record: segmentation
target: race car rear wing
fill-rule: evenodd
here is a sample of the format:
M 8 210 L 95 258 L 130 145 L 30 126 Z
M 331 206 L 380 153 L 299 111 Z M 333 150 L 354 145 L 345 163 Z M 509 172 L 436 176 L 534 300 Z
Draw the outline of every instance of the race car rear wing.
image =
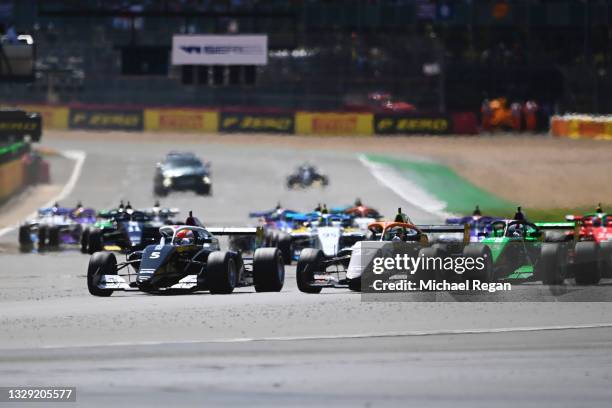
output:
M 572 221 L 577 222 L 582 221 L 583 217 L 582 215 L 575 215 L 569 214 L 565 216 L 565 220 L 568 221 Z
M 579 239 L 580 231 L 580 222 L 559 222 L 555 223 L 549 222 L 537 223 L 536 221 L 535 225 L 541 230 L 545 231 L 549 230 L 564 231 L 572 231 L 573 238 L 575 241 Z
M 255 236 L 263 232 L 263 229 L 260 227 L 208 227 L 205 229 L 213 235 L 222 236 L 247 236 L 251 235 Z
M 544 223 L 537 223 L 536 221 L 535 225 L 539 228 L 543 230 L 571 230 L 576 228 L 577 223 L 573 222 L 566 222 L 548 223 L 542 222 Z
M 466 244 L 470 242 L 470 226 L 467 224 L 463 225 L 416 225 L 422 232 L 434 234 L 453 233 L 463 233 L 463 242 Z

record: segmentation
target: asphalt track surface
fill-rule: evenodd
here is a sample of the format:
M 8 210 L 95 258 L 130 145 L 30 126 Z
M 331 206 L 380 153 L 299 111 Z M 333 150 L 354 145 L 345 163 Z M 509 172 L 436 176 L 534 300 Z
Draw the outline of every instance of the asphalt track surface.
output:
M 244 405 L 261 406 L 343 405 L 348 406 L 605 406 L 609 406 L 612 395 L 612 304 L 604 302 L 494 303 L 424 302 L 362 302 L 360 295 L 344 290 L 325 290 L 319 295 L 305 295 L 296 290 L 294 267 L 289 267 L 283 292 L 258 294 L 248 287 L 226 296 L 203 294 L 156 296 L 118 292 L 108 299 L 89 296 L 84 278 L 89 257 L 75 250 L 37 254 L 18 254 L 15 231 L 0 238 L 0 386 L 77 386 L 77 405 L 164 406 L 179 404 L 194 406 Z M 435 217 L 411 207 L 371 175 L 354 154 L 217 144 L 180 143 L 180 149 L 188 149 L 213 162 L 213 197 L 200 198 L 187 192 L 169 196 L 161 204 L 194 211 L 207 225 L 245 225 L 249 210 L 270 208 L 280 201 L 284 206 L 306 211 L 318 203 L 349 204 L 356 196 L 390 216 L 399 205 L 418 223 L 436 222 Z M 102 208 L 115 206 L 119 199 L 130 200 L 134 206 L 152 206 L 152 176 L 155 163 L 168 151 L 177 148 L 177 143 L 105 143 L 98 141 L 69 142 L 49 139 L 45 144 L 61 150 L 82 150 L 88 154 L 81 174 L 65 205 L 81 200 L 87 205 Z M 283 178 L 298 163 L 308 159 L 330 175 L 331 184 L 326 190 L 286 191 Z M 55 176 L 68 178 L 69 169 L 61 163 Z

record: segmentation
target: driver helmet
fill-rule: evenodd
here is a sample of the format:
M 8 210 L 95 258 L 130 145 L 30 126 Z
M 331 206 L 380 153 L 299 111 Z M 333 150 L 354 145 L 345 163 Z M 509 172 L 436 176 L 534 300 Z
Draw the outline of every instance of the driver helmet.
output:
M 404 232 L 403 228 L 398 228 L 396 229 L 395 229 L 393 237 L 392 236 L 392 241 L 403 241 L 404 239 Z
M 602 225 L 602 218 L 600 214 L 598 214 L 598 215 L 592 218 L 592 223 L 593 227 L 601 227 Z
M 513 236 L 522 236 L 523 234 L 523 225 L 521 224 L 515 224 L 511 226 L 509 232 L 513 234 Z
M 499 225 L 494 225 L 492 229 L 493 235 L 496 237 L 503 237 L 504 233 L 504 227 Z
M 78 216 L 84 212 L 84 207 L 81 201 L 78 201 L 73 211 L 72 210 L 73 215 Z
M 189 245 L 194 243 L 194 235 L 193 231 L 187 229 L 183 229 L 183 230 L 178 231 L 176 235 L 176 241 L 181 245 Z

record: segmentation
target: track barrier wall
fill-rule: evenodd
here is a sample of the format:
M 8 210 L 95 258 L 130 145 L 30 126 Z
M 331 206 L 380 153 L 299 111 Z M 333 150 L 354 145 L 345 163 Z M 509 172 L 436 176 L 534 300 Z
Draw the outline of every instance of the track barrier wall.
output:
M 144 109 L 144 129 L 148 131 L 168 131 L 191 132 L 217 132 L 219 120 L 219 112 L 210 110 L 192 109 L 183 109 L 162 108 L 158 109 Z
M 25 168 L 21 157 L 17 157 L 5 162 L 0 163 L 0 203 L 3 202 L 9 198 L 23 187 L 25 182 Z
M 219 109 L 143 107 L 92 105 L 46 105 L 20 104 L 16 107 L 29 111 L 40 112 L 43 117 L 44 128 L 61 130 L 68 129 L 140 131 L 189 132 L 218 133 L 269 133 L 326 136 L 349 135 L 347 136 L 453 134 L 478 134 L 477 115 L 471 112 L 452 113 L 447 115 L 435 113 L 419 113 L 401 114 L 387 113 L 377 114 L 365 112 L 331 112 L 285 111 L 262 108 L 237 108 Z
M 291 134 L 295 133 L 295 117 L 294 113 L 272 112 L 242 111 L 221 111 L 219 118 L 219 126 L 218 131 L 224 133 L 268 133 Z
M 612 117 L 608 116 L 574 115 L 556 115 L 551 118 L 550 128 L 550 132 L 553 136 L 560 137 L 566 137 L 576 139 L 582 138 L 587 139 L 612 140 Z
M 69 128 L 69 115 L 70 109 L 66 106 L 56 106 L 40 104 L 41 105 L 32 105 L 29 104 L 25 105 L 18 105 L 18 108 L 22 109 L 28 112 L 38 112 L 42 116 L 43 128 L 64 130 Z
M 316 112 L 297 112 L 295 115 L 296 127 L 295 134 L 314 135 L 357 135 L 370 136 L 374 134 L 373 125 L 374 115 L 370 113 L 338 113 Z

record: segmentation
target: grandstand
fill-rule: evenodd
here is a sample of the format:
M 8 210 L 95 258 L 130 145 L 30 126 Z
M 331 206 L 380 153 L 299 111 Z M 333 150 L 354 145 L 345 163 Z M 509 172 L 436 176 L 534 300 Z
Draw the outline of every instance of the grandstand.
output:
M 606 1 L 557 0 L 553 1 L 479 1 L 371 0 L 344 1 L 168 0 L 65 1 L 3 0 L 1 6 L 6 25 L 12 20 L 19 32 L 32 34 L 37 45 L 36 78 L 28 87 L 0 83 L 0 95 L 4 102 L 118 104 L 170 106 L 261 106 L 286 109 L 342 110 L 351 105 L 359 105 L 370 92 L 386 92 L 425 111 L 478 111 L 483 98 L 503 96 L 511 100 L 536 100 L 549 111 L 609 112 L 611 103 L 601 96 L 612 88 L 609 76 L 610 55 L 608 30 L 612 9 Z M 178 34 L 267 34 L 269 54 L 267 66 L 257 66 L 247 81 L 241 71 L 208 69 L 189 84 L 181 67 L 171 66 L 169 56 L 173 35 Z

